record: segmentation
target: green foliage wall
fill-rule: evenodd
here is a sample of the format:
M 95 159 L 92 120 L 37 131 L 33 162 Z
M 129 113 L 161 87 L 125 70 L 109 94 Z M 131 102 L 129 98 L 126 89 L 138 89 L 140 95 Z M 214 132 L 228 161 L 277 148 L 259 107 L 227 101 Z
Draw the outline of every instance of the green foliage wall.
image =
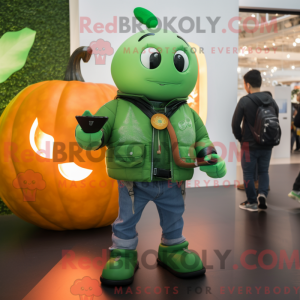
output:
M 35 41 L 27 59 L 25 66 L 10 77 L 4 83 L 0 84 L 0 116 L 6 106 L 21 90 L 30 85 L 41 81 L 50 80 L 59 80 L 63 79 L 70 54 L 69 6 L 69 0 L 9 0 L 5 1 L 0 1 L 0 37 L 5 33 L 9 31 L 17 31 L 27 27 L 36 31 L 36 36 Z
M 9 31 L 17 31 L 27 27 L 36 31 L 36 36 L 35 41 L 27 59 L 25 66 L 20 70 L 15 73 L 3 83 L 0 84 L 0 116 L 8 103 L 22 90 L 29 85 L 42 81 L 51 80 L 60 80 L 64 78 L 64 74 L 67 66 L 70 53 L 69 7 L 69 0 L 2 0 L 0 3 L 0 37 L 5 33 Z M 10 212 L 0 198 L 0 214 L 9 214 Z

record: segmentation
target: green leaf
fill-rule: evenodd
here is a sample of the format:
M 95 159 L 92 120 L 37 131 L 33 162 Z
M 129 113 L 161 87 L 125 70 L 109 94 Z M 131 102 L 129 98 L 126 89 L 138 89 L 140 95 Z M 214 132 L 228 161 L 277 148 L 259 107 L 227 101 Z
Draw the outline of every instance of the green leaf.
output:
M 4 82 L 7 79 L 15 72 L 19 70 L 24 66 L 29 52 L 34 42 L 36 31 L 32 30 L 28 28 L 21 29 L 23 30 L 12 32 L 7 32 L 1 37 L 0 42 L 0 83 Z
M 154 28 L 158 25 L 158 21 L 156 17 L 153 13 L 146 9 L 141 7 L 136 7 L 134 10 L 134 14 L 138 21 L 147 26 L 147 28 Z

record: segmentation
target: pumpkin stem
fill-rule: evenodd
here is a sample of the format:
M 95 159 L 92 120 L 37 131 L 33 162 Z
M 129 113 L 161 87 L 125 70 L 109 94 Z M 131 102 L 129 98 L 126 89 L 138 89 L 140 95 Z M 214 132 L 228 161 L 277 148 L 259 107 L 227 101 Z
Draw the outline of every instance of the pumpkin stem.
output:
M 82 59 L 85 63 L 89 61 L 92 54 L 92 48 L 91 48 L 87 46 L 83 46 L 76 49 L 72 54 L 69 60 L 64 80 L 67 81 L 75 81 L 73 80 L 84 82 L 84 80 L 81 73 L 80 64 L 80 60 Z

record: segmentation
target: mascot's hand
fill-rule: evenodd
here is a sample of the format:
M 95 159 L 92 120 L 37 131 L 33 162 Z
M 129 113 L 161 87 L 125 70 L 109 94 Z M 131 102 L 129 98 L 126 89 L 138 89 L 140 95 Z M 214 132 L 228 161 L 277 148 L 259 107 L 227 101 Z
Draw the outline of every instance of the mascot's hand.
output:
M 102 143 L 101 138 L 102 140 L 103 133 L 101 130 L 95 133 L 85 133 L 82 129 L 79 124 L 78 124 L 75 131 L 75 137 L 77 142 L 82 149 L 87 150 L 95 150 L 100 147 Z M 83 113 L 83 116 L 92 116 L 91 112 L 87 110 Z
M 200 166 L 200 170 L 207 173 L 208 176 L 212 178 L 221 178 L 225 176 L 227 172 L 226 166 L 224 160 L 217 154 L 213 154 L 205 156 L 204 160 L 207 161 L 213 160 L 217 160 L 217 163 L 213 165 Z

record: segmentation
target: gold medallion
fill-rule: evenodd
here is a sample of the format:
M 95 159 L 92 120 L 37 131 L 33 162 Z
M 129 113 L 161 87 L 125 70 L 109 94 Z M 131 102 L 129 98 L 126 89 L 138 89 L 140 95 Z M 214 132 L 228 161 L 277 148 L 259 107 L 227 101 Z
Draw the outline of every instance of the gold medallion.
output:
M 151 121 L 151 125 L 156 129 L 161 130 L 165 129 L 168 125 L 169 120 L 168 119 L 165 115 L 161 114 L 156 114 L 152 116 Z

